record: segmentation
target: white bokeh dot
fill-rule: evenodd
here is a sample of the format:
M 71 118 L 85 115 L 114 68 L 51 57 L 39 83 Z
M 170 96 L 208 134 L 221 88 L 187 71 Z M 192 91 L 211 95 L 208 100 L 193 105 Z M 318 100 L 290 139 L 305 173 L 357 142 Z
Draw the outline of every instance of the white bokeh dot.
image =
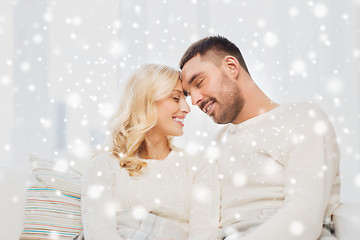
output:
M 28 86 L 28 90 L 31 91 L 35 91 L 36 90 L 36 86 L 33 84 L 29 84 Z
M 263 19 L 259 19 L 257 22 L 258 27 L 262 28 L 266 26 L 266 21 Z
M 11 145 L 7 144 L 4 145 L 4 150 L 7 151 L 9 151 L 11 149 Z
M 149 50 L 152 50 L 154 47 L 154 45 L 150 43 L 147 45 L 147 49 Z
M 303 74 L 301 73 L 305 72 L 306 68 L 306 63 L 302 60 L 298 59 L 293 61 L 291 67 L 292 71 L 296 74 Z
M 355 58 L 359 58 L 360 56 L 360 49 L 357 49 L 357 48 L 353 50 L 352 53 L 353 57 Z
M 327 16 L 328 14 L 328 9 L 326 5 L 321 3 L 316 4 L 313 8 L 313 11 L 314 15 L 318 18 L 323 18 Z
M 316 121 L 313 127 L 314 132 L 318 135 L 324 135 L 328 130 L 328 125 L 325 121 L 321 120 L 317 120 L 319 121 Z
M 139 28 L 139 24 L 137 22 L 133 22 L 132 25 L 133 28 L 135 29 Z
M 51 10 L 49 7 L 46 12 L 43 16 L 43 19 L 47 22 L 51 22 L 53 20 L 53 16 L 51 12 Z
M 78 26 L 77 27 L 82 25 L 83 21 L 81 17 L 77 16 L 76 16 L 72 18 L 72 23 L 74 26 Z
M 110 103 L 101 103 L 98 105 L 99 111 L 99 112 L 104 118 L 108 118 L 110 117 L 114 114 L 115 110 L 114 106 Z
M 74 92 L 72 93 L 70 93 L 67 97 L 67 104 L 73 108 L 75 109 L 79 107 L 82 101 L 82 99 L 80 95 L 78 93 Z
M 71 152 L 77 157 L 80 158 L 84 158 L 88 157 L 89 153 L 90 153 L 90 149 L 89 145 L 84 143 L 84 142 L 79 139 L 76 139 L 72 146 Z
M 115 19 L 117 20 L 114 20 L 112 24 L 113 28 L 118 29 L 120 29 L 122 27 L 122 23 L 119 19 Z
M 208 147 L 207 147 L 205 155 L 205 157 L 209 158 L 216 159 L 220 156 L 220 149 L 216 146 L 210 146 Z
M 9 85 L 11 81 L 10 77 L 7 75 L 5 75 L 1 77 L 1 83 L 4 85 Z
M 82 119 L 81 121 L 81 125 L 86 126 L 88 125 L 88 121 L 86 119 Z
M 331 43 L 327 34 L 323 33 L 322 33 L 320 34 L 319 35 L 319 39 L 324 45 L 329 46 L 331 45 Z
M 294 221 L 290 223 L 289 230 L 291 234 L 295 236 L 299 236 L 303 234 L 304 230 L 304 225 L 299 221 Z
M 53 232 L 53 231 L 49 233 L 49 239 L 54 240 L 58 240 L 59 238 L 59 236 L 57 232 Z
M 132 215 L 135 219 L 140 220 L 144 217 L 146 213 L 146 209 L 142 206 L 137 206 L 133 208 L 132 211 Z
M 27 62 L 22 62 L 20 66 L 20 69 L 24 72 L 28 72 L 31 68 L 30 64 Z
M 44 118 L 40 118 L 40 122 L 43 128 L 44 127 L 45 129 L 49 129 L 52 125 L 52 123 L 50 119 Z
M 87 194 L 89 197 L 89 198 L 93 199 L 97 199 L 101 196 L 102 192 L 104 189 L 105 188 L 101 185 L 92 185 L 90 186 L 89 186 L 87 190 Z
M 343 83 L 341 82 L 342 81 L 336 78 L 332 78 L 334 79 L 330 79 L 327 83 L 327 88 L 328 92 L 332 95 L 338 95 L 342 92 L 343 88 Z
M 56 160 L 54 168 L 55 171 L 62 172 L 66 172 L 69 168 L 69 163 L 64 159 L 59 159 L 57 160 Z
M 140 15 L 142 13 L 142 9 L 140 5 L 136 5 L 134 9 L 135 13 L 138 15 Z
M 277 35 L 273 32 L 267 32 L 264 37 L 264 44 L 268 47 L 274 47 L 279 43 L 279 39 Z
M 295 17 L 298 16 L 299 12 L 298 8 L 294 7 L 290 7 L 288 11 L 288 12 L 291 17 Z
M 232 179 L 234 186 L 238 187 L 242 187 L 246 185 L 247 181 L 247 176 L 243 173 L 238 173 L 234 174 Z
M 200 185 L 194 185 L 193 188 L 192 193 L 195 199 L 200 202 L 205 202 L 211 198 L 209 189 L 207 187 Z
M 42 43 L 43 39 L 42 35 L 40 34 L 35 34 L 33 37 L 33 42 L 37 44 L 38 44 Z
M 268 163 L 263 164 L 263 172 L 268 175 L 275 174 L 277 173 L 277 169 L 275 165 L 271 162 L 266 162 Z
M 116 215 L 116 206 L 111 200 L 109 203 L 108 201 L 105 205 L 104 203 L 104 211 L 105 209 L 106 216 L 111 217 L 117 216 Z
M 122 55 L 126 52 L 126 47 L 125 43 L 124 43 L 120 41 L 113 41 L 110 43 L 109 50 L 110 54 L 114 57 L 118 57 Z
M 297 182 L 295 178 L 290 178 L 289 180 L 291 184 L 295 185 Z
M 17 196 L 13 196 L 12 198 L 12 202 L 15 203 L 19 202 L 19 197 Z
M 310 60 L 316 60 L 317 56 L 317 53 L 314 51 L 309 51 L 307 55 Z

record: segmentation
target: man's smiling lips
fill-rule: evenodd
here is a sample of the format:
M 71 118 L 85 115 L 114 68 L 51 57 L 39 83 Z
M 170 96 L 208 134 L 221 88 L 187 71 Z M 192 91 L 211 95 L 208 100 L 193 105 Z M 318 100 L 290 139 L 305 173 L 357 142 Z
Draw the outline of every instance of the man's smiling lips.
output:
M 207 102 L 204 103 L 206 104 L 202 104 L 201 109 L 204 112 L 208 115 L 210 115 L 212 112 L 214 108 L 214 106 L 215 100 L 211 100 Z

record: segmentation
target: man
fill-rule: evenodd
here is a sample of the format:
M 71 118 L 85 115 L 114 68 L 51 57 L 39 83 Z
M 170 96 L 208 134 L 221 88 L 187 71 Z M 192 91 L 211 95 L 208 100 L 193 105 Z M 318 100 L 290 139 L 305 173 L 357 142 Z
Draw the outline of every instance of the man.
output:
M 333 128 L 327 116 L 314 104 L 302 103 L 278 105 L 266 96 L 252 79 L 240 51 L 232 42 L 221 36 L 212 36 L 197 41 L 186 50 L 180 62 L 182 85 L 185 92 L 191 96 L 192 104 L 197 106 L 219 124 L 229 124 L 224 130 L 218 145 L 222 152 L 218 160 L 221 183 L 221 198 L 220 239 L 259 240 L 269 239 L 274 240 L 296 240 L 335 239 L 331 234 L 332 228 L 331 215 L 339 205 L 340 182 L 339 177 L 339 152 Z

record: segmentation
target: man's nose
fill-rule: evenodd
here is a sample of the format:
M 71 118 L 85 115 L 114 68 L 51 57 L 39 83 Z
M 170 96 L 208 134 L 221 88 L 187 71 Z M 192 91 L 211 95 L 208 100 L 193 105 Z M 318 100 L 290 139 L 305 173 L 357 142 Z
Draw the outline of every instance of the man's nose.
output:
M 203 99 L 203 95 L 199 92 L 198 91 L 191 93 L 191 97 L 192 105 L 199 105 Z

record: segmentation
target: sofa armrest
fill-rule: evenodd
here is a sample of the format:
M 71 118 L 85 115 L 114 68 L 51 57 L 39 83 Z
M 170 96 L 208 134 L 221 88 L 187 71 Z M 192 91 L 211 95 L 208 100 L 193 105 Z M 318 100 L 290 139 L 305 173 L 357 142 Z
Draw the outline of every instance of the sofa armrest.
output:
M 333 214 L 333 220 L 335 227 L 335 236 L 336 236 L 338 240 L 352 240 L 357 239 L 360 235 L 360 204 L 352 203 L 341 203 L 341 205 L 337 208 Z

